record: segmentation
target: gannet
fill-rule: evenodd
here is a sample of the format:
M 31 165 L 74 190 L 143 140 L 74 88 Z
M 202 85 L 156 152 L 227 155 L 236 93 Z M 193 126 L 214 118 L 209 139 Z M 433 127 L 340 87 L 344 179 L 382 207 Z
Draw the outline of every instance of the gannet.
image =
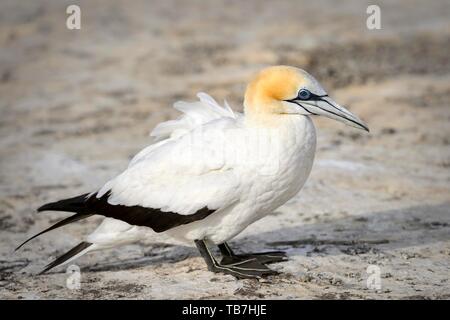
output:
M 280 251 L 261 253 L 236 254 L 226 243 L 251 224 L 274 211 L 298 193 L 306 182 L 312 168 L 316 146 L 316 133 L 311 116 L 324 116 L 369 132 L 367 125 L 355 115 L 332 100 L 316 79 L 304 70 L 288 66 L 272 66 L 262 70 L 248 84 L 244 99 L 244 113 L 234 112 L 226 102 L 223 107 L 205 93 L 198 93 L 199 102 L 176 102 L 173 107 L 184 114 L 180 118 L 161 123 L 150 133 L 155 139 L 154 143 L 140 151 L 131 161 L 126 169 L 94 192 L 46 204 L 36 211 L 62 211 L 76 213 L 25 241 L 18 248 L 30 240 L 48 231 L 93 215 L 101 215 L 106 217 L 94 232 L 78 245 L 45 267 L 41 274 L 52 268 L 69 262 L 89 252 L 131 243 L 145 238 L 148 232 L 164 233 L 174 238 L 196 246 L 210 271 L 230 274 L 238 278 L 257 278 L 278 273 L 266 265 L 287 260 L 286 254 Z M 219 260 L 210 250 L 213 245 L 218 246 L 221 256 Z

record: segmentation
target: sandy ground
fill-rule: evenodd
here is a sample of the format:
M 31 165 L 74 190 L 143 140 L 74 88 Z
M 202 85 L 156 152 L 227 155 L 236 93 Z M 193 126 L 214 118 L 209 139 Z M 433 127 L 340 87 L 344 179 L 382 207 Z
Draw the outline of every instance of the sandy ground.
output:
M 324 1 L 120 1 L 10 1 L 0 1 L 0 255 L 0 299 L 108 299 L 112 298 L 153 299 L 191 298 L 284 299 L 397 299 L 401 298 L 450 299 L 450 31 L 450 5 L 448 1 L 382 1 L 382 30 L 368 31 L 365 26 L 367 2 L 356 0 L 332 5 Z M 304 68 L 317 77 L 340 103 L 347 106 L 369 124 L 372 133 L 367 134 L 326 119 L 317 119 L 318 149 L 312 174 L 301 193 L 274 213 L 251 226 L 230 243 L 240 251 L 287 250 L 291 261 L 272 266 L 284 274 L 262 280 L 236 280 L 230 276 L 210 273 L 195 250 L 152 234 L 148 240 L 137 244 L 88 255 L 76 261 L 81 270 L 81 290 L 67 289 L 65 268 L 60 268 L 47 275 L 37 276 L 37 272 L 53 258 L 75 245 L 102 220 L 96 217 L 68 226 L 37 239 L 17 253 L 12 252 L 17 244 L 62 217 L 64 213 L 35 213 L 35 209 L 44 202 L 91 191 L 122 170 L 133 155 L 151 141 L 147 134 L 159 121 L 177 116 L 171 105 L 176 99 L 194 100 L 197 91 L 206 91 L 221 101 L 225 98 L 240 111 L 246 82 L 255 71 L 272 64 L 289 64 Z M 66 5 L 79 3 L 82 11 L 82 30 L 73 31 L 65 29 Z M 379 266 L 381 274 L 381 288 L 377 290 L 366 287 L 368 265 Z

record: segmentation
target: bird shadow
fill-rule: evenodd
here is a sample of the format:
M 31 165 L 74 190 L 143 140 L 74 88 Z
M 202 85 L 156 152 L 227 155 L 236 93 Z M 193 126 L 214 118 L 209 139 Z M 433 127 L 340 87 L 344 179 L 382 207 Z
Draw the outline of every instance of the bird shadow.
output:
M 149 245 L 147 245 L 143 256 L 130 259 L 119 259 L 107 258 L 108 262 L 97 263 L 86 268 L 86 271 L 94 272 L 115 271 L 133 269 L 150 265 L 157 267 L 169 263 L 174 263 L 179 262 L 191 257 L 197 256 L 198 254 L 196 249 L 192 247 L 180 245 L 175 245 L 163 243 L 156 243 Z
M 385 250 L 392 250 L 435 243 L 450 240 L 450 203 L 442 203 L 435 205 L 428 205 L 412 206 L 406 208 L 371 212 L 363 215 L 324 219 L 320 222 L 302 224 L 250 235 L 244 238 L 242 242 L 251 247 L 264 243 L 266 248 L 283 248 L 287 249 L 296 248 L 327 246 L 336 247 L 340 250 L 331 250 L 326 254 L 352 254 L 365 253 L 374 248 Z
M 387 251 L 450 240 L 450 202 L 436 205 L 430 205 L 414 206 L 400 209 L 372 212 L 363 215 L 324 219 L 320 222 L 309 223 L 302 223 L 294 226 L 242 236 L 230 242 L 232 247 L 236 247 L 236 251 L 248 252 L 266 250 L 287 250 L 290 255 L 308 255 L 308 250 L 298 250 L 299 248 L 319 252 L 323 255 L 330 255 L 343 254 L 352 255 L 363 254 L 375 250 Z M 198 256 L 197 250 L 193 247 L 155 243 L 149 246 L 146 250 L 143 257 L 97 264 L 86 269 L 92 272 L 133 269 L 149 265 L 158 266 L 163 264 L 179 262 L 188 258 Z M 338 250 L 323 250 L 324 247 Z

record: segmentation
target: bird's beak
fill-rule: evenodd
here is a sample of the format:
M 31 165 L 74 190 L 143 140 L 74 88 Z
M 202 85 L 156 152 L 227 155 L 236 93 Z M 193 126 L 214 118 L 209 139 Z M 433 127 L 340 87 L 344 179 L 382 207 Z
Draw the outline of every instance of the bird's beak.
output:
M 304 101 L 298 101 L 303 105 L 305 109 L 311 113 L 317 115 L 322 115 L 327 117 L 344 123 L 350 126 L 357 128 L 362 129 L 369 132 L 368 126 L 360 119 L 345 108 L 341 106 L 327 96 L 322 96 L 315 99 Z

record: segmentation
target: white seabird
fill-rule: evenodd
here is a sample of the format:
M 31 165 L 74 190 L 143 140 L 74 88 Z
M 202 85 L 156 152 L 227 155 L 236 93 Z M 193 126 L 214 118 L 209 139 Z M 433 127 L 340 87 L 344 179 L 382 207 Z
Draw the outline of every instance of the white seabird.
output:
M 244 114 L 233 112 L 226 103 L 222 108 L 214 99 L 203 93 L 198 94 L 200 101 L 192 103 L 178 102 L 173 107 L 185 114 L 178 119 L 161 123 L 151 132 L 157 141 L 139 152 L 131 161 L 127 169 L 95 192 L 47 204 L 39 208 L 38 212 L 48 210 L 74 212 L 72 216 L 61 221 L 24 242 L 21 246 L 38 235 L 75 221 L 94 215 L 102 215 L 106 217 L 96 230 L 77 246 L 48 265 L 43 272 L 79 257 L 87 252 L 135 242 L 145 237 L 149 229 L 189 243 L 195 243 L 210 271 L 228 273 L 240 278 L 259 277 L 276 273 L 265 265 L 287 259 L 283 252 L 274 252 L 236 255 L 226 243 L 254 222 L 269 214 L 289 200 L 301 190 L 311 170 L 316 147 L 316 132 L 310 116 L 315 115 L 325 116 L 368 131 L 368 127 L 356 116 L 332 100 L 318 82 L 306 72 L 297 68 L 285 66 L 275 66 L 264 69 L 250 82 L 245 93 Z M 211 244 L 218 245 L 222 256 L 219 261 L 208 249 Z

